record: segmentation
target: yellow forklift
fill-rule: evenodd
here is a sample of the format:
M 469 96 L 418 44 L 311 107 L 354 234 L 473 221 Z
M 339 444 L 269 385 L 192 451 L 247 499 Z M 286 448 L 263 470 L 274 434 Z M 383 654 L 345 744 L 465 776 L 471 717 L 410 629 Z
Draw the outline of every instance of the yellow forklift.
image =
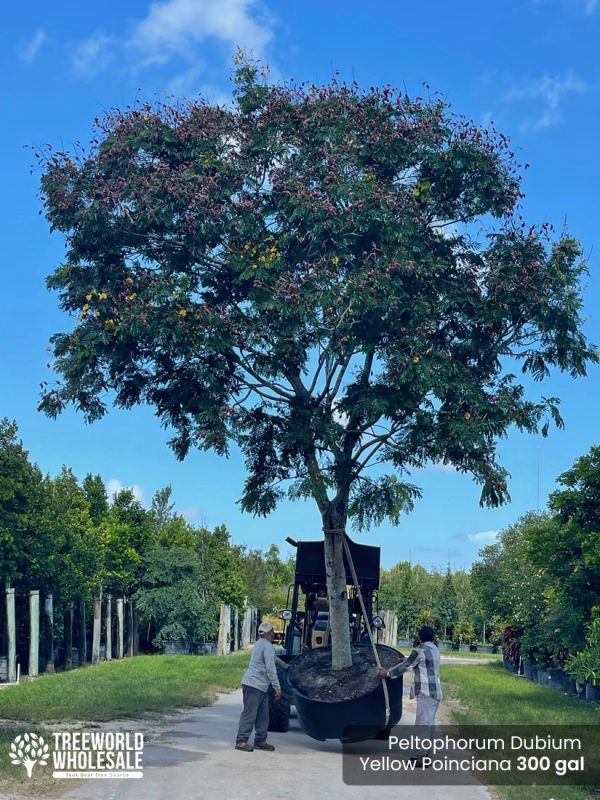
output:
M 329 619 L 329 608 L 326 583 L 324 541 L 297 541 L 289 537 L 285 540 L 296 549 L 296 558 L 294 583 L 288 587 L 287 607 L 278 614 L 284 624 L 283 649 L 277 655 L 286 663 L 308 649 L 328 646 L 330 642 Z M 371 626 L 376 629 L 383 627 L 383 621 L 377 613 L 378 606 L 377 597 L 380 573 L 380 547 L 358 544 L 348 539 L 357 579 Z M 349 565 L 345 557 L 346 576 L 351 642 L 364 641 L 366 636 L 363 615 Z M 281 699 L 276 699 L 271 688 L 270 693 L 270 731 L 285 732 L 289 729 L 289 718 L 292 696 L 284 690 L 286 684 L 280 669 Z

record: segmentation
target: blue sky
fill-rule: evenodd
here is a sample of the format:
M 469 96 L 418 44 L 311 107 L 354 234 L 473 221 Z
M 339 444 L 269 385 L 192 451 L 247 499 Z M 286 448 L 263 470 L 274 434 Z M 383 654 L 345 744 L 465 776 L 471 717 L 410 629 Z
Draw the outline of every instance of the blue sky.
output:
M 533 222 L 550 221 L 560 230 L 564 223 L 582 242 L 591 267 L 586 289 L 587 336 L 600 344 L 599 179 L 597 132 L 600 121 L 600 0 L 522 0 L 500 4 L 428 2 L 420 11 L 415 4 L 303 0 L 302 4 L 245 0 L 167 0 L 121 3 L 111 0 L 101 5 L 56 3 L 11 4 L 4 16 L 4 45 L 0 54 L 5 82 L 5 123 L 0 132 L 4 157 L 2 205 L 2 310 L 0 324 L 0 415 L 15 419 L 32 457 L 43 470 L 55 473 L 64 462 L 82 477 L 88 471 L 99 472 L 112 487 L 134 485 L 146 504 L 156 489 L 172 483 L 177 508 L 195 523 L 227 524 L 235 541 L 263 547 L 291 536 L 309 539 L 320 535 L 320 517 L 312 504 L 286 503 L 266 520 L 241 515 L 237 503 L 244 475 L 242 459 L 234 452 L 229 460 L 198 452 L 179 464 L 166 446 L 168 436 L 149 409 L 114 411 L 91 427 L 72 411 L 53 422 L 36 411 L 40 382 L 49 378 L 46 348 L 50 334 L 67 326 L 53 295 L 45 289 L 44 278 L 61 261 L 63 241 L 49 232 L 37 197 L 39 174 L 29 172 L 35 158 L 27 145 L 88 143 L 93 119 L 108 108 L 163 96 L 167 92 L 190 97 L 200 93 L 217 103 L 228 99 L 232 55 L 238 45 L 251 49 L 271 65 L 275 76 L 325 83 L 335 71 L 366 86 L 392 83 L 413 94 L 440 91 L 456 110 L 484 124 L 491 120 L 511 139 L 520 160 L 530 163 L 524 182 L 526 218 Z M 556 476 L 599 440 L 600 368 L 593 367 L 587 378 L 576 381 L 558 374 L 531 391 L 561 397 L 566 430 L 552 432 L 547 440 L 514 432 L 500 446 L 501 460 L 512 475 L 509 487 L 514 502 L 496 511 L 478 508 L 479 488 L 468 478 L 438 467 L 413 474 L 425 495 L 398 529 L 385 524 L 365 535 L 364 541 L 380 544 L 385 567 L 405 558 L 443 568 L 448 559 L 458 568 L 469 565 L 482 544 L 528 509 L 544 506 Z

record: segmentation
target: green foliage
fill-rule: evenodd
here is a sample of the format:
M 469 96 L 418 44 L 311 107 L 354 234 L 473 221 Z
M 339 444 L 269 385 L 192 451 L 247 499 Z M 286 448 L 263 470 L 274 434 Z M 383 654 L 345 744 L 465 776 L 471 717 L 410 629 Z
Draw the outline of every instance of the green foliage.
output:
M 594 617 L 588 627 L 584 648 L 570 659 L 567 669 L 570 674 L 582 683 L 589 682 L 596 686 L 600 686 L 600 615 Z
M 217 597 L 204 588 L 212 583 L 199 556 L 187 548 L 178 546 L 166 547 L 158 545 L 153 547 L 145 554 L 142 564 L 143 575 L 135 597 L 137 605 L 149 624 L 153 624 L 156 634 L 153 640 L 154 645 L 160 647 L 166 640 L 183 639 L 197 641 L 205 637 L 214 636 L 218 628 L 217 607 Z
M 30 463 L 27 452 L 17 437 L 18 429 L 17 424 L 5 418 L 0 421 L 0 577 L 9 585 L 16 580 L 26 580 L 28 561 L 27 552 L 39 559 L 39 553 L 34 556 L 34 552 L 39 549 L 35 533 L 34 515 L 39 510 L 42 487 L 42 477 L 40 471 Z
M 90 597 L 101 585 L 104 552 L 100 532 L 93 524 L 86 494 L 69 468 L 63 467 L 61 473 L 54 479 L 46 478 L 46 510 L 45 529 L 49 533 L 48 544 L 42 563 L 31 562 L 33 584 L 38 588 L 53 591 L 61 601 L 72 602 L 79 596 Z
M 43 154 L 42 190 L 48 223 L 67 237 L 66 259 L 48 279 L 48 287 L 59 291 L 61 309 L 78 317 L 74 330 L 52 337 L 55 367 L 64 382 L 44 392 L 40 407 L 52 417 L 72 403 L 91 421 L 106 413 L 105 392 L 112 391 L 118 407 L 149 403 L 175 432 L 171 444 L 181 459 L 192 445 L 226 454 L 232 440 L 244 451 L 248 470 L 241 507 L 255 514 L 268 514 L 285 494 L 286 480 L 317 501 L 323 517 L 338 528 L 350 514 L 362 528 L 410 509 L 418 491 L 393 477 L 432 460 L 452 464 L 482 484 L 481 503 L 494 506 L 507 500 L 506 472 L 496 461 L 496 442 L 511 426 L 547 434 L 549 421 L 562 425 L 555 398 L 528 401 L 524 386 L 503 366 L 515 361 L 538 380 L 553 367 L 580 376 L 598 356 L 582 334 L 580 281 L 586 270 L 578 243 L 567 236 L 551 244 L 545 227 L 528 227 L 514 214 L 520 194 L 519 171 L 505 138 L 453 116 L 441 100 L 412 99 L 390 88 L 365 91 L 333 82 L 322 87 L 271 85 L 261 78 L 256 64 L 242 60 L 235 75 L 235 105 L 230 109 L 198 103 L 144 105 L 98 120 L 94 147 L 82 157 L 50 150 Z M 386 463 L 390 474 L 373 483 L 357 481 L 372 463 Z
M 458 612 L 457 595 L 452 574 L 450 568 L 448 568 L 435 603 L 436 616 L 440 626 L 440 634 L 446 635 L 448 627 L 452 625 L 458 618 Z
M 294 582 L 295 560 L 292 556 L 286 560 L 281 559 L 278 545 L 272 544 L 266 553 L 260 550 L 243 548 L 240 554 L 240 562 L 249 605 L 259 608 L 265 613 L 275 613 L 285 608 L 288 600 L 288 587 Z
M 549 504 L 552 515 L 546 523 L 531 531 L 529 557 L 533 564 L 544 572 L 556 592 L 577 610 L 585 620 L 589 620 L 594 606 L 600 604 L 600 488 L 600 447 L 591 447 L 589 454 L 578 459 L 572 468 L 559 476 L 556 482 L 562 487 L 551 494 Z
M 411 565 L 407 562 L 400 562 L 390 569 L 381 571 L 378 599 L 380 609 L 393 611 L 397 614 L 400 637 L 411 638 L 422 625 L 429 625 L 435 628 L 438 638 L 448 638 L 459 621 L 470 624 L 474 638 L 483 638 L 484 628 L 490 620 L 478 605 L 477 599 L 471 587 L 471 575 L 461 570 L 452 572 L 448 566 L 445 576 L 435 570 L 428 571 L 420 565 Z
M 381 477 L 375 480 L 364 479 L 356 483 L 352 490 L 350 503 L 348 507 L 348 515 L 353 519 L 353 525 L 357 530 L 362 531 L 374 525 L 380 525 L 386 517 L 394 524 L 399 525 L 401 514 L 410 512 L 414 506 L 414 498 L 421 498 L 421 490 L 416 486 L 398 481 L 395 475 Z
M 198 530 L 198 539 L 197 550 L 206 575 L 209 576 L 210 584 L 215 595 L 223 602 L 239 608 L 243 605 L 245 594 L 245 588 L 239 561 L 239 551 L 231 545 L 230 535 L 225 525 L 219 525 L 212 532 L 205 529 Z
M 472 567 L 472 585 L 488 618 L 498 616 L 508 621 L 517 628 L 523 627 L 539 618 L 544 607 L 543 594 L 546 582 L 540 569 L 533 566 L 529 559 L 529 532 L 545 522 L 545 517 L 534 514 L 526 514 L 516 523 L 500 533 L 496 544 L 484 547 L 480 552 L 480 558 Z
M 82 486 L 89 508 L 89 515 L 95 525 L 98 525 L 108 512 L 109 508 L 108 497 L 105 485 L 100 475 L 93 475 L 89 472 L 85 477 Z
M 460 645 L 463 644 L 473 644 L 476 640 L 476 633 L 475 628 L 472 622 L 467 620 L 461 619 L 453 626 L 453 641 Z
M 578 459 L 572 468 L 556 478 L 560 487 L 550 495 L 548 513 L 527 515 L 500 535 L 498 544 L 482 549 L 479 562 L 472 567 L 472 583 L 481 604 L 488 615 L 497 614 L 516 629 L 522 629 L 520 644 L 522 655 L 545 666 L 563 664 L 566 655 L 586 651 L 582 647 L 586 634 L 586 626 L 591 624 L 600 601 L 600 447 L 592 447 L 589 454 Z M 573 664 L 588 663 L 587 654 Z

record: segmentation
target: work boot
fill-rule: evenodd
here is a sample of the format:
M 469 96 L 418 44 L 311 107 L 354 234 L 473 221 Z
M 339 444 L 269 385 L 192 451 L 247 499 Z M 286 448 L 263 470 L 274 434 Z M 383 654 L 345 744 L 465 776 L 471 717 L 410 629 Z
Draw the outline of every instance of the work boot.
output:
M 254 749 L 256 749 L 268 751 L 273 751 L 275 750 L 274 746 L 265 741 L 263 742 L 255 742 L 254 745 Z
M 253 752 L 253 747 L 246 742 L 242 741 L 237 741 L 235 745 L 235 750 L 240 750 L 246 752 Z

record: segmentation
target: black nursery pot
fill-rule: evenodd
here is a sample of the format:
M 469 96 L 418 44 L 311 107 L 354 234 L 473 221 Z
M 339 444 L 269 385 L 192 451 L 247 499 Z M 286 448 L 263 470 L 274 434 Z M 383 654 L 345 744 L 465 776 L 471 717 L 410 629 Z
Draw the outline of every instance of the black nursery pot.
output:
M 338 739 L 345 741 L 358 741 L 373 738 L 386 727 L 385 714 L 385 701 L 382 683 L 373 690 L 357 698 L 335 702 L 326 702 L 309 698 L 294 687 L 286 671 L 284 680 L 293 697 L 301 726 L 308 735 L 317 740 Z M 401 676 L 393 680 L 387 679 L 390 707 L 388 727 L 397 724 L 401 717 L 402 707 L 403 680 Z M 311 650 L 294 657 L 294 663 L 298 664 L 300 660 L 309 655 Z M 388 650 L 397 655 L 397 650 L 383 645 L 378 645 L 378 650 Z M 360 647 L 371 647 L 370 643 L 360 643 Z M 325 648 L 330 652 L 331 648 Z
M 524 677 L 529 680 L 533 681 L 537 681 L 537 665 L 532 661 L 528 660 L 524 660 L 523 664 L 524 670 Z
M 548 685 L 552 688 L 563 691 L 564 683 L 564 674 L 563 670 L 556 668 L 551 668 L 549 671 Z

